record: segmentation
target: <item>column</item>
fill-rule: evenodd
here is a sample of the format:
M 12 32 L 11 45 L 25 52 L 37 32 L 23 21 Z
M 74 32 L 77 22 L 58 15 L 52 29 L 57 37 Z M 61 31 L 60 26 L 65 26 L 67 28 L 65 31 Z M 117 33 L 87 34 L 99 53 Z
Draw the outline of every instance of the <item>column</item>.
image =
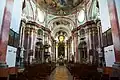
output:
M 70 55 L 69 48 L 69 41 L 68 39 L 67 46 L 67 60 L 69 63 L 69 53 Z
M 25 28 L 26 23 L 23 21 L 21 21 L 21 24 L 20 29 L 21 27 L 20 32 L 21 32 L 20 35 L 20 45 L 19 46 L 21 47 L 20 58 L 21 56 L 21 61 L 20 66 L 23 67 L 23 63 L 24 55 L 24 40 Z
M 33 58 L 32 53 L 33 55 L 33 27 L 36 27 L 32 25 L 30 25 L 30 34 L 29 47 L 29 62 L 32 63 Z
M 74 47 L 75 51 L 74 49 L 75 53 L 74 51 L 75 62 L 78 62 L 78 33 L 74 33 Z
M 71 50 L 70 52 L 71 48 L 71 41 L 70 43 L 71 39 L 69 39 L 68 46 L 69 44 L 68 51 L 68 61 L 70 61 L 70 60 Z
M 94 55 L 93 49 L 94 51 L 93 38 L 93 31 L 92 26 L 89 25 L 90 28 L 88 28 L 89 34 L 89 39 L 88 37 L 89 41 L 88 44 L 89 42 L 89 61 L 92 65 L 93 61 Z
M 24 49 L 25 47 L 24 60 L 25 64 L 28 63 L 28 59 L 29 49 L 29 40 L 30 32 L 30 28 L 29 27 L 31 26 L 27 25 L 25 28 L 25 32 L 24 37 L 25 35 L 24 40 Z
M 67 60 L 67 43 L 65 41 L 65 60 Z
M 54 41 L 54 56 L 56 62 L 56 41 Z
M 35 49 L 37 36 L 37 31 L 36 26 L 33 30 L 33 61 L 35 58 Z
M 6 63 L 6 56 L 8 41 L 9 35 L 10 23 L 11 25 L 12 12 L 14 1 L 15 0 L 4 0 L 6 1 L 3 14 L 2 20 L 2 24 L 0 24 L 0 80 L 2 80 L 1 77 L 4 77 L 4 80 L 7 80 L 8 74 L 9 76 L 8 69 Z
M 50 60 L 52 56 L 52 52 L 53 52 L 51 48 L 53 48 L 52 43 L 51 45 L 52 41 L 49 33 L 48 36 L 48 43 L 50 46 L 48 49 L 50 50 L 48 51 L 50 56 Z
M 75 47 L 74 42 L 74 37 L 72 37 L 72 41 L 70 42 L 72 42 L 71 47 L 72 51 L 70 52 L 72 52 L 70 58 L 71 56 L 71 61 L 73 58 L 72 57 L 73 55 L 75 59 L 75 55 L 74 50 L 75 52 L 74 47 Z
M 78 51 L 78 33 L 76 33 L 76 61 L 79 62 L 79 58 Z
M 87 60 L 88 64 L 90 60 L 89 59 L 89 54 L 90 46 L 90 42 L 89 37 L 90 39 L 89 30 L 87 27 L 85 30 L 86 41 L 87 45 Z
M 102 44 L 103 40 L 102 42 L 102 32 L 101 21 L 98 21 L 97 23 L 98 35 L 98 39 L 99 43 L 98 41 L 99 44 L 98 49 L 99 61 L 99 66 L 104 66 L 104 58 L 102 50 L 103 45 Z
M 56 54 L 55 52 L 56 56 L 56 62 L 58 59 L 58 43 L 56 43 Z
M 97 45 L 98 41 L 98 33 L 97 28 L 95 24 L 92 24 L 92 34 L 93 40 L 92 38 L 93 48 L 93 62 L 94 64 L 98 64 L 98 51 L 97 53 L 98 43 Z
M 118 0 L 108 0 L 108 5 L 110 17 L 111 27 L 112 31 L 112 35 L 114 48 L 115 53 L 114 51 L 115 55 L 115 61 L 116 59 L 115 64 L 114 66 L 118 67 L 118 64 L 120 68 L 120 31 L 119 18 L 118 20 L 119 16 L 118 18 L 119 14 L 119 12 L 117 15 L 117 10 L 115 1 L 120 1 Z
M 2 21 L 2 25 L 0 25 L 0 67 L 5 67 L 6 65 L 5 66 L 6 62 L 6 53 L 8 41 L 9 33 L 10 26 L 12 14 L 12 12 L 14 0 L 6 0 L 6 3 L 4 11 L 3 20 Z
M 67 42 L 67 60 L 69 63 L 69 39 Z

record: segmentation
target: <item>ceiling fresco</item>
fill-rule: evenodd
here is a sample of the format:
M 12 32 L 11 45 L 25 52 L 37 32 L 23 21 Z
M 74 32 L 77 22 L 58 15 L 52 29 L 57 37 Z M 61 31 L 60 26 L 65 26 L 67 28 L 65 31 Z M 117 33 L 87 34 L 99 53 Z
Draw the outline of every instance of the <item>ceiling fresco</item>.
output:
M 36 0 L 37 2 L 40 6 L 42 8 L 46 10 L 47 8 L 48 12 L 49 13 L 55 15 L 66 15 L 70 14 L 73 10 L 74 9 L 84 1 L 86 0 Z

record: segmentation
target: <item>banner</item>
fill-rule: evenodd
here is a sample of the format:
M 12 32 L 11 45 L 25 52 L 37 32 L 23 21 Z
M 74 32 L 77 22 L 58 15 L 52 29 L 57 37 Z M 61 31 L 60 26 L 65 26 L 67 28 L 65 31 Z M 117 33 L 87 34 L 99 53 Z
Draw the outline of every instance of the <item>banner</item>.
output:
M 16 61 L 16 56 L 17 48 L 15 48 L 11 46 L 7 46 L 7 51 L 6 58 L 6 62 L 9 68 L 10 67 L 15 67 Z

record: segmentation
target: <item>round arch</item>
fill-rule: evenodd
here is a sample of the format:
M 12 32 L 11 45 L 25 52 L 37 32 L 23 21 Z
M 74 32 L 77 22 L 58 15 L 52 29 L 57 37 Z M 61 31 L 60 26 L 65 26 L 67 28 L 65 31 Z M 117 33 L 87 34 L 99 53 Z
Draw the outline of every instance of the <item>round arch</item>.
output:
M 51 32 L 51 34 L 54 38 L 55 36 L 55 34 L 59 31 L 61 30 L 67 33 L 68 37 L 72 36 L 71 35 L 71 30 L 65 26 L 63 25 L 58 25 L 60 26 L 56 26 Z
M 57 17 L 55 18 L 54 18 L 48 22 L 48 23 L 50 30 L 52 29 L 53 25 L 54 22 L 58 21 L 62 20 L 60 21 L 65 21 L 70 23 L 69 29 L 70 27 L 71 31 L 75 26 L 75 25 L 74 21 L 69 18 L 65 17 Z

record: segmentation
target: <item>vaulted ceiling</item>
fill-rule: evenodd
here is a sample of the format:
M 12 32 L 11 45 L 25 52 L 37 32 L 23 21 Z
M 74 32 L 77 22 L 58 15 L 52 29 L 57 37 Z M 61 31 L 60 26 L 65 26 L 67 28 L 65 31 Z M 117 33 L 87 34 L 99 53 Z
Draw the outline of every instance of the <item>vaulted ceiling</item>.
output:
M 76 8 L 79 7 L 79 8 L 86 4 L 89 0 L 36 0 L 36 2 L 42 7 L 40 8 L 44 8 L 43 9 L 48 11 L 48 13 L 55 15 L 61 16 L 65 16 L 70 14 L 74 12 L 75 10 L 76 12 Z
M 87 11 L 88 13 L 89 11 L 89 9 L 93 0 L 26 0 L 26 7 L 23 11 L 23 15 L 24 13 L 26 17 L 28 20 L 37 20 L 35 21 L 42 25 L 49 28 L 51 31 L 51 35 L 55 38 L 57 33 L 60 31 L 64 32 L 66 33 L 66 37 L 69 38 L 71 36 L 71 32 L 73 29 L 74 28 L 79 25 L 85 22 L 85 17 L 88 14 L 86 12 L 86 15 L 85 14 L 85 9 L 87 6 Z

